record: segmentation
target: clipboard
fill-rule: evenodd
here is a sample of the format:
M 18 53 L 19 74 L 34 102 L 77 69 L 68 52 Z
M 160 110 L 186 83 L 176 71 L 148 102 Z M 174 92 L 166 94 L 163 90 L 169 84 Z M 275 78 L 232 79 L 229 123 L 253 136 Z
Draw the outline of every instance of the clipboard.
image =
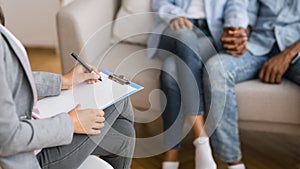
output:
M 62 91 L 59 96 L 49 97 L 42 99 L 37 102 L 37 107 L 40 113 L 40 118 L 44 118 L 51 117 L 57 114 L 64 112 L 68 112 L 74 108 L 78 104 L 80 104 L 82 109 L 91 108 L 105 109 L 110 106 L 139 91 L 145 88 L 124 78 L 124 76 L 114 74 L 108 71 L 104 70 L 100 72 L 102 81 L 94 84 L 81 84 L 75 87 L 72 90 Z

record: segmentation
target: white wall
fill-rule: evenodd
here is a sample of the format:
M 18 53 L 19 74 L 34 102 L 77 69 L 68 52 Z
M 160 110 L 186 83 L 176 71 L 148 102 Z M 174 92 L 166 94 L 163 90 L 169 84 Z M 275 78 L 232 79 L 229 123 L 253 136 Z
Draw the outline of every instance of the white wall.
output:
M 60 0 L 2 0 L 2 6 L 6 19 L 6 27 L 16 35 L 21 41 L 25 46 L 36 47 L 57 47 L 57 37 L 55 16 L 57 12 L 60 8 Z

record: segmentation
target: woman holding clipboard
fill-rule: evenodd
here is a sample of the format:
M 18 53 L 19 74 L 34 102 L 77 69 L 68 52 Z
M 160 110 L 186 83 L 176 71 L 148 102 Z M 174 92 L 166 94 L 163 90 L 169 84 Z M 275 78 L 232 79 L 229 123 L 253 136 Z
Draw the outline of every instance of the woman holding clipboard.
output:
M 129 169 L 134 146 L 134 139 L 135 134 L 133 126 L 133 114 L 131 105 L 128 99 L 119 102 L 103 111 L 98 109 L 81 109 L 79 105 L 69 112 L 63 112 L 49 118 L 43 119 L 38 119 L 39 112 L 36 108 L 37 96 L 52 96 L 59 95 L 62 90 L 67 90 L 71 89 L 76 85 L 83 82 L 90 83 L 97 83 L 100 77 L 98 71 L 93 67 L 94 73 L 87 72 L 83 66 L 79 65 L 75 66 L 69 73 L 63 75 L 41 72 L 32 72 L 29 63 L 25 49 L 12 33 L 4 27 L 4 18 L 0 9 L 1 16 L 0 35 L 0 134 L 0 166 L 4 169 L 38 169 L 42 168 L 53 169 L 69 169 L 78 168 L 85 159 L 91 154 L 99 155 L 115 168 L 120 168 Z

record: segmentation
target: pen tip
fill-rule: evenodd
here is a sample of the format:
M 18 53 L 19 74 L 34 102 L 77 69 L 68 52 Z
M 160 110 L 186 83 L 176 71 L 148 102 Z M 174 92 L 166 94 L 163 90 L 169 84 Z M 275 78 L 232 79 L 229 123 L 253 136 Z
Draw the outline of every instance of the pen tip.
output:
M 97 80 L 102 81 L 102 79 L 100 78 Z

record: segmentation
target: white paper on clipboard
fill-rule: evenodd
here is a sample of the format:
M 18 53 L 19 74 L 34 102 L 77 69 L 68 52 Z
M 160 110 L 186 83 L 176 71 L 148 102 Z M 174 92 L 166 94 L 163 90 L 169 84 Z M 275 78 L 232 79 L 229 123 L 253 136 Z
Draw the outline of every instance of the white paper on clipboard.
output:
M 45 118 L 50 117 L 63 112 L 68 112 L 74 108 L 78 104 L 80 104 L 82 109 L 93 108 L 104 109 L 129 96 L 145 88 L 130 81 L 128 84 L 121 84 L 114 81 L 108 78 L 113 73 L 106 71 L 100 71 L 102 81 L 95 84 L 82 84 L 77 86 L 72 90 L 64 91 L 63 90 L 59 96 L 47 97 L 43 99 L 38 101 L 37 106 L 39 110 L 41 118 Z

